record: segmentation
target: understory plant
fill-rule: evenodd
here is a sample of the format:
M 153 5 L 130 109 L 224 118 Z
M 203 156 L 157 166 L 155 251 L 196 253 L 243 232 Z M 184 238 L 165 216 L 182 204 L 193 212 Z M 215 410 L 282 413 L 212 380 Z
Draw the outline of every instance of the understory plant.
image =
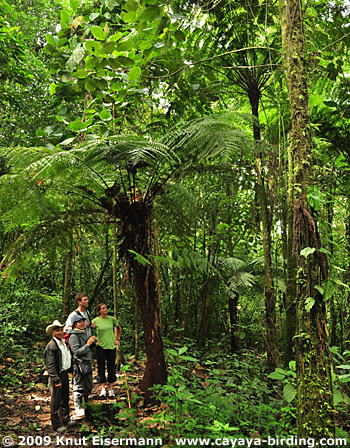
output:
M 188 355 L 189 347 L 168 350 L 169 373 L 166 385 L 154 387 L 157 398 L 162 402 L 162 410 L 154 416 L 153 421 L 158 423 L 164 438 L 183 437 L 206 437 L 215 438 L 262 437 L 295 433 L 295 416 L 293 407 L 279 396 L 277 387 L 261 374 L 263 370 L 263 359 L 252 352 L 248 352 L 222 357 L 218 354 L 211 356 L 207 354 L 205 363 L 200 363 L 199 359 Z

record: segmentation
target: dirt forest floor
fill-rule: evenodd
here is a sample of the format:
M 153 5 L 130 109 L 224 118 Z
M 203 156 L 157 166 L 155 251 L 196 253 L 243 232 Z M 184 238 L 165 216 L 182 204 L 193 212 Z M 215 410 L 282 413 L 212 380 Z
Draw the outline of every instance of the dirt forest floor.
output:
M 15 357 L 5 359 L 0 367 L 0 446 L 9 447 L 17 447 L 44 446 L 50 448 L 61 446 L 81 446 L 88 447 L 92 446 L 90 441 L 93 434 L 99 434 L 95 422 L 90 416 L 76 420 L 76 424 L 72 426 L 63 434 L 58 434 L 52 429 L 50 419 L 50 393 L 47 383 L 48 381 L 42 359 L 33 357 L 31 363 L 25 360 L 17 361 Z M 93 361 L 93 373 L 94 387 L 89 399 L 89 405 L 91 409 L 97 408 L 103 411 L 106 417 L 105 426 L 109 425 L 108 418 L 118 413 L 118 408 L 112 404 L 120 404 L 123 408 L 128 408 L 129 398 L 133 396 L 134 403 L 132 407 L 136 408 L 135 422 L 149 418 L 158 408 L 154 406 L 144 407 L 142 397 L 134 399 L 137 392 L 136 386 L 141 382 L 145 366 L 142 362 L 132 359 L 127 361 L 131 367 L 127 373 L 118 373 L 114 389 L 117 398 L 99 398 L 100 388 L 96 380 L 97 370 L 96 361 Z M 71 392 L 70 397 L 71 415 L 74 410 Z M 85 437 L 89 439 L 78 445 L 80 438 Z

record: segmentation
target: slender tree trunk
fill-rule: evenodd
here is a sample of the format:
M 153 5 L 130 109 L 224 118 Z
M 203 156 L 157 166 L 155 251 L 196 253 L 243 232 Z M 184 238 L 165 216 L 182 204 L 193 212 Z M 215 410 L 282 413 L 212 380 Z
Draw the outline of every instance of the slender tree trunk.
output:
M 63 313 L 66 317 L 69 315 L 71 288 L 72 272 L 73 250 L 73 229 L 70 225 L 68 228 L 68 247 L 67 252 L 65 258 L 64 277 L 63 296 Z
M 337 346 L 337 333 L 338 313 L 336 303 L 335 295 L 333 294 L 330 299 L 329 303 L 329 307 L 331 327 L 331 335 L 330 346 Z M 327 245 L 330 252 L 333 256 L 334 249 L 333 238 L 333 225 L 334 209 L 333 202 L 329 201 L 326 206 L 327 210 L 328 244 Z M 332 186 L 330 192 L 332 197 L 334 197 L 334 192 L 332 192 Z
M 218 277 L 211 275 L 205 279 L 205 282 L 201 292 L 202 302 L 202 310 L 200 324 L 198 339 L 198 344 L 200 347 L 204 346 L 206 340 L 210 337 L 212 325 L 214 323 L 215 309 L 214 295 L 218 287 Z
M 229 305 L 230 327 L 230 334 L 231 352 L 235 354 L 238 350 L 238 341 L 236 333 L 237 333 L 238 327 L 238 315 L 237 310 L 239 295 L 237 292 L 230 293 L 231 297 L 229 299 Z
M 113 287 L 113 298 L 114 312 L 114 316 L 117 320 L 118 318 L 118 313 L 117 292 L 117 257 L 118 253 L 117 248 L 117 238 L 116 223 L 115 220 L 112 224 L 112 232 L 113 252 L 113 256 L 112 261 L 113 259 L 112 267 L 113 275 L 113 279 L 112 283 Z
M 254 89 L 249 96 L 252 109 L 254 138 L 257 152 L 256 161 L 256 168 L 257 182 L 256 186 L 260 215 L 262 226 L 263 248 L 264 256 L 264 291 L 266 323 L 267 359 L 267 369 L 271 372 L 278 366 L 280 356 L 277 347 L 276 312 L 276 300 L 275 296 L 271 262 L 271 238 L 272 210 L 268 206 L 268 202 L 264 178 L 262 162 L 263 158 L 259 147 L 261 144 L 261 139 L 259 121 L 259 107 L 260 93 L 258 89 Z
M 176 327 L 180 325 L 182 320 L 181 295 L 181 283 L 179 269 L 175 266 L 171 273 L 172 295 L 174 306 L 172 326 L 172 330 L 174 331 Z M 174 335 L 175 341 L 179 335 L 178 332 L 174 332 L 175 337 Z
M 138 303 L 136 299 L 134 297 L 133 301 L 134 305 L 134 349 L 135 359 L 137 360 L 139 357 L 139 312 Z
M 112 251 L 113 257 L 113 264 L 112 268 L 113 272 L 113 282 L 112 280 L 113 288 L 113 294 L 114 316 L 118 320 L 118 312 L 117 289 L 117 254 L 118 256 L 117 239 L 116 223 L 115 220 L 112 224 L 112 233 L 113 253 Z M 123 358 L 121 346 L 119 343 L 116 348 L 116 359 L 115 363 L 117 369 L 119 372 Z
M 298 185 L 293 190 L 293 237 L 292 254 L 295 259 L 297 271 L 296 294 L 297 317 L 296 340 L 297 388 L 297 429 L 299 437 L 313 437 L 318 440 L 322 437 L 335 437 L 332 380 L 327 339 L 326 314 L 324 301 L 316 286 L 321 285 L 327 276 L 327 261 L 325 255 L 319 251 L 321 245 L 317 227 L 307 200 L 307 187 L 312 183 L 312 156 L 311 135 L 308 96 L 302 4 L 301 0 L 279 0 L 284 57 L 283 61 L 289 96 L 292 120 L 292 129 L 290 137 L 294 171 L 293 185 Z
M 112 254 L 110 254 L 106 260 L 101 268 L 101 271 L 98 279 L 95 286 L 90 303 L 90 307 L 93 305 L 100 294 L 102 288 L 104 276 L 110 263 Z
M 341 333 L 341 346 L 343 350 L 346 345 L 346 341 L 350 339 L 349 322 L 349 315 L 350 293 L 346 292 L 344 294 L 344 298 L 342 301 L 340 316 L 340 322 L 342 330 Z M 347 199 L 347 215 L 345 224 L 346 230 L 346 250 L 349 257 L 350 255 L 350 196 Z M 350 262 L 344 274 L 344 283 L 349 285 L 350 281 Z M 347 324 L 344 325 L 345 321 Z
M 238 292 L 233 292 L 229 291 L 229 304 L 228 311 L 229 309 L 230 331 L 230 344 L 232 353 L 236 353 L 238 350 L 238 340 L 237 336 L 238 326 L 238 304 L 239 296 Z M 227 211 L 227 224 L 230 225 L 231 215 L 231 202 L 232 194 L 230 184 L 227 184 L 226 189 L 226 195 L 228 200 Z M 233 245 L 232 236 L 230 233 L 227 237 L 227 251 L 228 257 L 233 258 Z
M 216 290 L 218 286 L 218 279 L 212 272 L 210 266 L 204 276 L 204 281 L 200 296 L 201 297 L 202 305 L 199 330 L 198 339 L 198 345 L 203 346 L 206 340 L 210 337 L 211 327 L 214 322 L 215 308 L 214 298 Z M 212 210 L 209 217 L 209 236 L 208 255 L 207 259 L 209 264 L 213 264 L 215 258 L 217 247 L 217 243 L 213 240 L 217 230 L 217 210 Z M 189 316 L 190 319 L 193 316 Z

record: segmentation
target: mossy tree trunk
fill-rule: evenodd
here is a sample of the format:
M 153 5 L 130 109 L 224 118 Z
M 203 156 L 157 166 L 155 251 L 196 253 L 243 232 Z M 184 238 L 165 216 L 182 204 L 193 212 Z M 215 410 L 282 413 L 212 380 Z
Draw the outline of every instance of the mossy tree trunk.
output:
M 253 118 L 253 130 L 256 149 L 256 174 L 257 178 L 256 189 L 260 215 L 260 219 L 262 224 L 262 232 L 264 259 L 264 288 L 265 310 L 266 321 L 265 324 L 266 328 L 267 370 L 271 372 L 275 370 L 279 363 L 279 352 L 277 348 L 276 313 L 276 302 L 272 270 L 271 255 L 271 239 L 272 213 L 272 207 L 269 207 L 268 194 L 266 190 L 266 183 L 264 177 L 263 156 L 259 120 L 259 103 L 261 95 L 258 87 L 252 89 L 249 95 Z
M 296 261 L 292 251 L 293 241 L 293 219 L 294 197 L 294 169 L 292 149 L 290 145 L 288 149 L 288 185 L 287 208 L 287 239 L 286 250 L 287 274 L 285 307 L 284 338 L 285 347 L 284 356 L 284 362 L 285 366 L 288 366 L 290 361 L 295 360 L 295 350 L 294 337 L 296 333 Z
M 321 284 L 327 277 L 327 261 L 324 253 L 320 251 L 321 245 L 317 225 L 307 198 L 307 188 L 313 181 L 311 132 L 308 99 L 308 91 L 305 43 L 303 25 L 303 4 L 298 0 L 279 0 L 282 33 L 283 61 L 291 108 L 292 126 L 290 138 L 290 148 L 294 171 L 292 198 L 293 210 L 293 237 L 292 252 L 297 270 L 296 295 L 297 324 L 296 330 L 297 398 L 297 431 L 299 437 L 313 437 L 318 440 L 322 437 L 334 437 L 334 416 L 331 371 L 327 338 L 326 315 L 325 304 L 321 294 L 315 287 Z

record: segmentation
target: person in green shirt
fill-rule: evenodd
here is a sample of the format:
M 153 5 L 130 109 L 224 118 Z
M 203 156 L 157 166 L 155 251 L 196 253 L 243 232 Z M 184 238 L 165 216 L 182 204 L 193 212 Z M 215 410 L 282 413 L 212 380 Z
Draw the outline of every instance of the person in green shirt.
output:
M 106 384 L 108 381 L 108 397 L 115 397 L 113 386 L 116 379 L 115 371 L 116 349 L 120 342 L 121 328 L 117 320 L 113 317 L 108 315 L 108 309 L 105 303 L 99 303 L 97 306 L 97 317 L 91 321 L 96 327 L 98 344 L 96 348 L 96 356 L 98 368 L 98 379 L 101 385 L 100 397 L 107 397 Z M 106 362 L 107 364 L 107 382 L 106 379 Z

